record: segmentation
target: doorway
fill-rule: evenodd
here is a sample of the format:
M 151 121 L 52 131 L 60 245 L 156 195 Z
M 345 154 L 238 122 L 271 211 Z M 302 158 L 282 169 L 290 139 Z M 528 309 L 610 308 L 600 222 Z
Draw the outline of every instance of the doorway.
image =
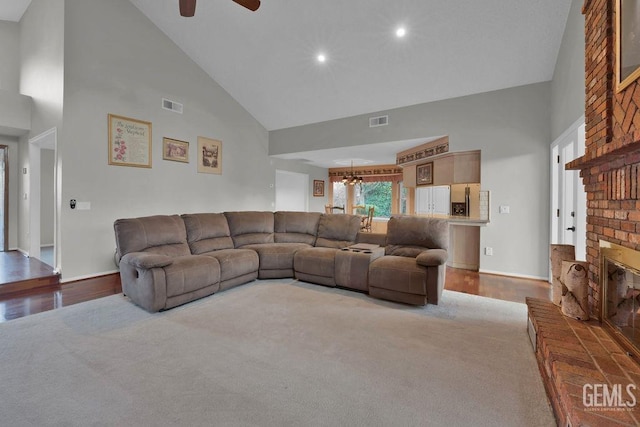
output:
M 551 228 L 550 244 L 569 244 L 575 246 L 576 260 L 586 260 L 586 195 L 583 184 L 578 171 L 570 170 L 565 170 L 565 164 L 583 155 L 585 151 L 585 125 L 583 116 L 561 135 L 551 146 Z
M 276 188 L 275 197 L 275 211 L 307 211 L 309 203 L 309 176 L 305 174 L 281 170 L 276 170 L 275 183 Z
M 0 145 L 0 228 L 0 251 L 4 252 L 8 250 L 8 220 L 9 212 L 8 208 L 9 188 L 9 182 L 8 151 L 8 146 L 4 145 Z
M 60 273 L 60 268 L 58 237 L 58 223 L 57 218 L 58 208 L 61 204 L 59 199 L 60 195 L 57 156 L 57 129 L 53 128 L 29 140 L 29 166 L 30 170 L 28 174 L 29 198 L 29 257 L 38 259 L 53 267 L 55 273 Z

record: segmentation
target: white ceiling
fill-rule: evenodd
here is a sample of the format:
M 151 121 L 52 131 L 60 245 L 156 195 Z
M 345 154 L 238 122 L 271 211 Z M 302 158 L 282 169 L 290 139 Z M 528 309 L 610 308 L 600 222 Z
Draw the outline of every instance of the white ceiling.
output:
M 268 130 L 285 128 L 510 87 L 551 80 L 570 6 L 571 0 L 350 0 L 263 0 L 257 12 L 251 12 L 229 0 L 198 0 L 195 18 L 179 17 L 178 0 L 130 0 Z M 325 158 L 340 159 L 362 156 L 361 149 L 339 152 L 297 153 L 289 157 L 308 158 L 320 166 L 329 167 Z M 18 21 L 31 0 L 0 0 L 0 19 Z M 394 163 L 397 148 L 413 142 L 401 141 L 387 145 L 388 152 L 374 158 L 375 149 L 367 150 L 367 161 L 378 163 Z M 393 33 L 399 24 L 408 28 L 406 37 L 398 40 Z M 327 55 L 327 63 L 319 64 L 315 59 L 320 50 Z
M 0 0 L 0 20 L 19 22 L 22 16 L 28 7 L 32 0 Z

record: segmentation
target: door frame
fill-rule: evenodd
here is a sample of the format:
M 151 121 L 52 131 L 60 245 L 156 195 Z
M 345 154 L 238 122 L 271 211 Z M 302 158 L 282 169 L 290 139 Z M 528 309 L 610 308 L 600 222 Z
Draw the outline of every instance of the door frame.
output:
M 4 154 L 0 154 L 3 158 L 4 166 L 4 174 L 3 181 L 4 185 L 2 189 L 0 189 L 3 193 L 3 222 L 2 226 L 3 240 L 3 244 L 0 251 L 4 252 L 8 250 L 8 238 L 9 216 L 9 149 L 9 145 L 0 145 L 0 150 Z
M 550 213 L 550 243 L 564 243 L 563 232 L 569 226 L 575 226 L 574 242 L 576 249 L 576 258 L 584 261 L 586 254 L 586 195 L 583 184 L 578 172 L 574 171 L 574 178 L 572 200 L 575 211 L 572 224 L 569 224 L 566 216 L 562 210 L 564 199 L 565 180 L 567 176 L 565 168 L 565 164 L 583 155 L 585 151 L 585 120 L 584 115 L 577 120 L 552 143 L 550 149 Z M 574 150 L 572 154 L 565 154 L 564 148 L 570 141 L 574 142 Z
M 57 128 L 54 127 L 34 137 L 29 139 L 29 165 L 30 171 L 28 180 L 29 184 L 29 249 L 28 256 L 40 259 L 40 247 L 41 243 L 40 228 L 41 207 L 40 202 L 41 187 L 40 183 L 41 175 L 41 150 L 44 148 L 54 150 L 54 198 L 55 202 L 54 215 L 54 237 L 53 260 L 54 273 L 61 273 L 59 230 L 59 216 L 61 205 L 61 195 L 57 146 Z

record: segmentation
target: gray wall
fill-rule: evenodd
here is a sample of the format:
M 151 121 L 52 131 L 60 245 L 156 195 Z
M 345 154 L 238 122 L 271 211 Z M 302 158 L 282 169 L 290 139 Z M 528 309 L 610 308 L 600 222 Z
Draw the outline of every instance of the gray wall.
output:
M 0 145 L 7 145 L 9 149 L 9 200 L 8 223 L 8 240 L 7 245 L 9 249 L 18 249 L 18 201 L 19 189 L 18 184 L 19 180 L 18 151 L 18 138 L 0 135 Z
M 19 46 L 19 27 L 18 23 L 0 20 L 0 58 L 3 58 L 0 62 L 0 89 L 15 92 L 17 93 L 19 88 L 19 57 L 20 53 Z
M 58 139 L 58 154 L 62 169 L 62 206 L 60 222 L 63 280 L 114 270 L 113 253 L 115 248 L 113 223 L 116 218 L 158 214 L 235 210 L 271 210 L 274 206 L 275 165 L 268 157 L 268 133 L 261 125 L 127 0 L 67 0 L 65 11 L 65 40 L 64 125 Z M 107 165 L 107 117 L 110 113 L 152 122 L 152 169 Z M 223 140 L 222 176 L 196 173 L 197 139 L 199 135 Z M 190 142 L 190 164 L 162 160 L 161 145 L 164 136 Z M 162 96 L 184 104 L 184 115 L 161 109 Z M 70 210 L 69 199 L 91 202 L 91 211 Z M 322 169 L 305 168 L 311 179 L 322 174 Z M 288 166 L 277 161 L 280 170 Z
M 64 0 L 33 0 L 20 22 L 20 94 L 33 97 L 33 103 L 30 138 L 54 127 L 60 127 L 62 123 L 63 105 L 64 59 L 63 41 L 64 37 Z
M 343 146 L 358 145 L 443 135 L 449 135 L 450 151 L 482 150 L 482 189 L 491 191 L 491 223 L 481 229 L 481 247 L 491 246 L 495 256 L 481 256 L 481 270 L 534 277 L 546 277 L 548 266 L 548 203 L 549 176 L 548 154 L 551 137 L 549 130 L 550 116 L 551 84 L 547 82 L 441 101 L 270 132 L 270 154 L 279 154 Z M 390 125 L 384 127 L 368 128 L 368 116 L 379 114 L 389 114 Z M 498 205 L 509 205 L 511 214 L 498 214 Z
M 10 127 L 9 131 L 13 131 L 15 127 L 28 126 L 28 122 L 18 119 L 26 116 L 21 111 L 25 109 L 17 106 L 19 87 L 20 54 L 19 41 L 19 23 L 0 21 L 0 71 L 0 126 L 6 126 Z M 0 145 L 7 145 L 9 149 L 9 194 L 8 229 L 8 240 L 7 245 L 9 249 L 16 249 L 18 245 L 18 167 L 18 137 L 5 135 L 0 127 Z M 17 116 L 13 118 L 12 114 L 18 110 Z
M 556 139 L 577 120 L 584 114 L 585 108 L 585 40 L 584 17 L 581 11 L 583 0 L 573 0 L 567 22 L 561 45 L 551 86 L 552 90 L 551 121 L 552 141 Z

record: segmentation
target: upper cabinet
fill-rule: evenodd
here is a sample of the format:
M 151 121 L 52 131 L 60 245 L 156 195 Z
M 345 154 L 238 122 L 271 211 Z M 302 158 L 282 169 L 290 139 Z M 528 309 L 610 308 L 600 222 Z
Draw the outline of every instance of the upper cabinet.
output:
M 475 151 L 457 152 L 446 153 L 435 157 L 411 164 L 403 165 L 403 183 L 405 187 L 416 188 L 416 168 L 429 163 L 433 163 L 432 172 L 432 181 L 434 186 L 467 183 L 480 183 L 481 155 L 480 149 Z
M 468 152 L 452 153 L 454 160 L 454 170 L 453 183 L 480 183 L 480 150 Z

